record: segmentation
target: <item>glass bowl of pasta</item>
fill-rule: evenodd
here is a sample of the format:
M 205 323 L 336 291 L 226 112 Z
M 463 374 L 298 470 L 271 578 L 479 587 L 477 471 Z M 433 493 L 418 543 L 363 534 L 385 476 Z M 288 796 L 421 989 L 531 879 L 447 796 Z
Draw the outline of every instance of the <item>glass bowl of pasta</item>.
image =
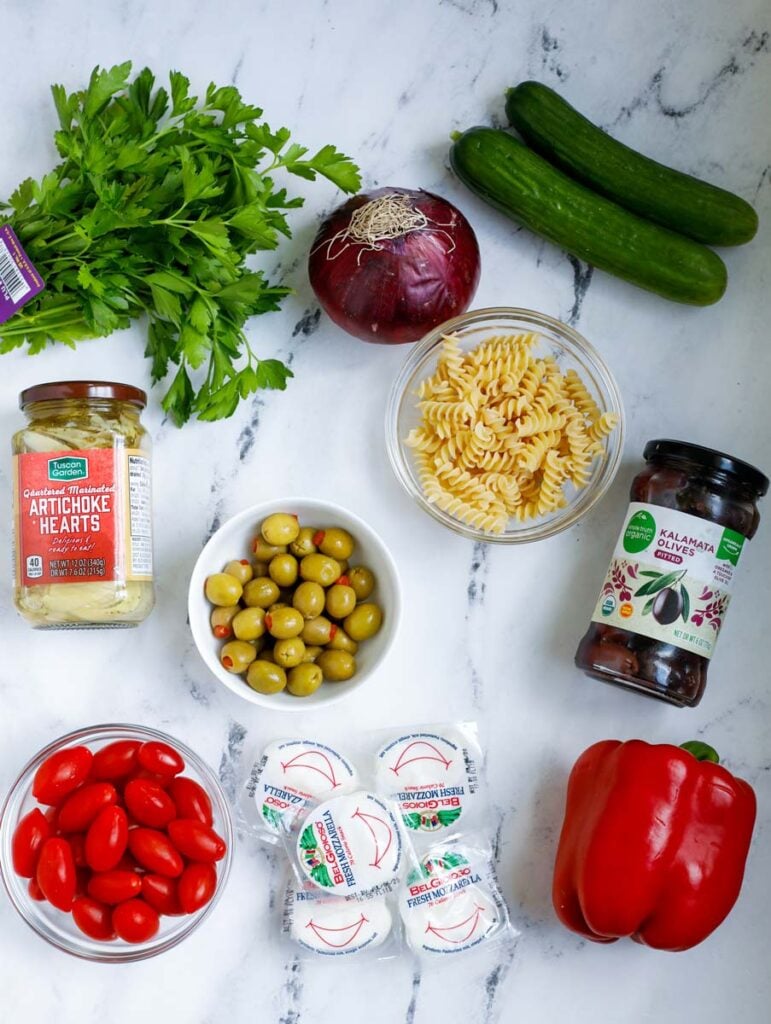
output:
M 605 495 L 618 469 L 623 448 L 624 422 L 620 393 L 608 366 L 589 342 L 573 328 L 540 312 L 517 308 L 490 308 L 467 312 L 437 327 L 414 347 L 391 390 L 385 419 L 388 454 L 397 478 L 416 502 L 437 521 L 468 538 L 496 543 L 530 542 L 549 537 L 575 524 Z

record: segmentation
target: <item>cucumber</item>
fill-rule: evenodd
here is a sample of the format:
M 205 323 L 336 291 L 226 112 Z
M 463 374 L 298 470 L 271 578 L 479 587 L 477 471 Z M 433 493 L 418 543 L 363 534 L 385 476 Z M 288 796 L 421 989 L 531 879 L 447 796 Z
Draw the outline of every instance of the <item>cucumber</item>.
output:
M 724 263 L 713 251 L 700 244 L 639 217 L 571 179 L 505 131 L 476 126 L 455 137 L 449 160 L 456 175 L 475 193 L 512 218 L 581 259 L 641 287 L 672 300 L 695 305 L 709 305 L 721 299 L 728 279 Z
M 705 244 L 719 246 L 745 244 L 754 237 L 758 226 L 757 214 L 749 203 L 730 192 L 656 162 L 614 139 L 583 116 L 552 89 L 537 82 L 526 81 L 507 92 L 506 112 L 510 122 L 532 148 L 571 176 L 639 215 Z

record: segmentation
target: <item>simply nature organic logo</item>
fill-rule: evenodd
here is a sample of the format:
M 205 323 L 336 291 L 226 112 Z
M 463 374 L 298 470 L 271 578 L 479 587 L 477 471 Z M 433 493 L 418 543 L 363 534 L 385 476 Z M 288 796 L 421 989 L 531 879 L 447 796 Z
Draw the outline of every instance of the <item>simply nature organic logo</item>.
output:
M 73 456 L 54 459 L 48 461 L 48 479 L 55 482 L 80 480 L 88 477 L 88 459 Z

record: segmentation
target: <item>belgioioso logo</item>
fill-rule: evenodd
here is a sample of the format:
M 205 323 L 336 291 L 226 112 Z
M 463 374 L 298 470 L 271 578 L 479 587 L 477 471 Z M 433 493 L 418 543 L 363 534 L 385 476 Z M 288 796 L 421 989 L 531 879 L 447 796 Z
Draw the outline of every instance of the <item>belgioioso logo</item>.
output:
M 61 457 L 48 461 L 48 479 L 55 482 L 80 480 L 88 477 L 88 459 L 81 457 Z

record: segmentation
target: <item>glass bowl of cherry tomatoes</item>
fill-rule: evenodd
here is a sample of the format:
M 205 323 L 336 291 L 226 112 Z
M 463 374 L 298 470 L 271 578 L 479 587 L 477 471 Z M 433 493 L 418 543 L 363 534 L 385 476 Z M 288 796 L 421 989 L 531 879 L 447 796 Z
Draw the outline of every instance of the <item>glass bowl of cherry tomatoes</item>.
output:
M 161 732 L 135 725 L 103 725 L 75 731 L 48 745 L 31 759 L 14 783 L 0 812 L 0 875 L 10 898 L 22 918 L 43 938 L 65 952 L 92 961 L 115 963 L 147 959 L 175 946 L 203 922 L 221 896 L 230 872 L 233 844 L 233 826 L 227 800 L 215 774 L 187 745 Z

